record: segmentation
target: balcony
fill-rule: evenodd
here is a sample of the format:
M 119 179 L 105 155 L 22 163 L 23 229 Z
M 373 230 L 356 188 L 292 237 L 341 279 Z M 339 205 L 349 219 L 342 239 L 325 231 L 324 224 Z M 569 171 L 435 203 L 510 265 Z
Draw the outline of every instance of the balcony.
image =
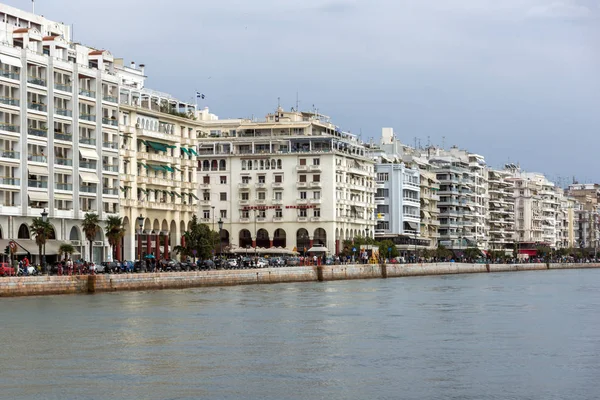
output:
M 310 204 L 320 204 L 322 203 L 322 199 L 316 199 L 314 198 L 309 200 Z
M 296 202 L 298 204 L 308 204 L 308 200 L 306 199 L 297 199 Z
M 273 217 L 273 222 L 279 222 L 283 221 L 283 217 Z
M 118 172 L 119 168 L 120 167 L 116 164 L 111 165 L 107 164 L 105 165 L 103 165 L 102 170 L 108 172 Z
M 120 143 L 112 141 L 103 141 L 102 147 L 104 148 L 111 149 L 118 149 Z
M 57 183 L 56 182 L 55 187 L 56 190 L 71 191 L 73 190 L 73 184 L 71 183 Z
M 39 103 L 28 103 L 28 109 L 37 111 L 42 112 L 47 112 L 47 107 L 45 104 Z
M 4 69 L 0 69 L 0 76 L 3 77 L 10 79 L 16 80 L 20 80 L 20 77 L 19 73 L 12 72 Z
M 117 188 L 103 188 L 103 194 L 108 195 L 115 195 L 115 196 L 119 195 L 119 189 Z
M 97 190 L 96 186 L 94 185 L 92 186 L 81 186 L 79 189 L 79 191 L 83 193 L 87 193 L 96 194 Z
M 96 121 L 96 115 L 90 114 L 82 113 L 79 115 L 79 119 L 87 121 L 94 122 Z
M 0 177 L 0 185 L 16 186 L 20 186 L 20 180 L 19 178 L 9 177 Z
M 35 162 L 43 163 L 47 163 L 47 156 L 43 155 L 39 155 L 35 154 L 37 155 L 28 155 L 28 161 Z
M 41 78 L 41 77 L 28 76 L 27 82 L 33 84 L 41 86 L 46 86 L 46 80 Z
M 249 204 L 249 200 L 239 200 L 239 204 L 242 205 L 247 205 Z
M 321 188 L 322 186 L 321 182 L 317 182 L 313 181 L 314 182 L 310 182 L 310 187 L 313 188 Z
M 304 217 L 300 216 L 298 218 L 297 216 L 297 221 L 300 222 L 308 222 L 308 217 Z
M 256 204 L 263 205 L 267 204 L 266 203 L 266 199 L 256 199 L 255 202 L 256 200 Z
M 96 96 L 96 92 L 91 90 L 84 89 L 80 89 L 79 94 L 83 96 L 85 96 L 91 98 L 95 98 Z
M 0 157 L 3 158 L 19 160 L 20 158 L 20 153 L 21 152 L 4 150 L 0 152 Z
M 80 160 L 79 163 L 79 167 L 81 168 L 92 169 L 96 169 L 96 162 L 94 161 L 86 161 Z
M 108 95 L 103 95 L 102 100 L 103 98 L 103 101 L 111 102 L 113 103 L 117 103 L 118 101 L 117 97 Z
M 20 104 L 20 100 L 15 98 L 7 97 L 0 97 L 0 103 L 4 104 L 18 107 Z
M 1 130 L 18 133 L 20 131 L 20 127 L 21 126 L 8 123 L 0 123 L 0 130 Z
M 306 188 L 308 187 L 308 183 L 306 182 L 297 182 L 297 187 L 300 188 Z
M 261 222 L 261 223 L 266 221 L 266 218 L 264 217 L 257 217 L 256 220 L 257 222 Z
M 72 117 L 72 110 L 60 108 L 55 108 L 55 114 L 68 117 Z
M 319 217 L 312 217 L 310 218 L 311 222 L 318 222 L 322 219 Z
M 238 220 L 240 220 L 240 223 L 248 223 L 250 222 L 250 218 L 246 217 L 242 217 Z
M 54 134 L 54 139 L 56 140 L 60 140 L 65 141 L 72 142 L 73 139 L 72 134 L 68 133 L 56 132 Z
M 300 165 L 296 167 L 296 170 L 299 172 L 307 172 L 309 169 L 310 168 L 306 165 Z
M 103 116 L 102 120 L 102 124 L 114 126 L 116 126 L 118 125 L 118 121 L 114 118 L 104 118 Z
M 420 204 L 420 200 L 417 198 L 408 197 L 404 197 L 403 200 L 404 202 L 409 203 L 416 204 Z M 455 202 L 448 202 L 452 204 L 456 204 L 459 202 L 453 201 Z
M 43 137 L 47 137 L 47 131 L 46 129 L 34 128 L 30 128 L 32 127 L 28 128 L 28 134 L 34 136 Z
M 255 186 L 257 189 L 265 189 L 266 187 L 266 183 L 262 182 L 258 183 L 256 183 Z
M 85 137 L 80 137 L 79 139 L 79 143 L 82 144 L 94 146 L 96 146 L 96 140 L 95 138 Z
M 313 172 L 320 172 L 321 170 L 321 165 L 311 165 L 309 168 L 310 171 Z
M 28 187 L 31 188 L 42 188 L 47 189 L 48 187 L 48 181 L 35 180 L 29 179 L 28 182 Z
M 248 183 L 239 183 L 238 185 L 239 189 L 249 189 L 250 184 Z
M 273 198 L 272 203 L 276 205 L 280 205 L 283 204 L 283 200 L 281 199 L 274 199 Z
M 72 92 L 72 86 L 63 84 L 55 83 L 54 87 L 55 87 L 56 90 L 58 90 L 66 92 Z

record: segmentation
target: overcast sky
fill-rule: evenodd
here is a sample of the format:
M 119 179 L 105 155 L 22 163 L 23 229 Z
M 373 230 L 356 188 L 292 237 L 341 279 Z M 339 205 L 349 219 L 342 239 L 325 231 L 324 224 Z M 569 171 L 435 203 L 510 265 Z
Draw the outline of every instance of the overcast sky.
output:
M 343 128 L 379 140 L 381 127 L 392 126 L 402 141 L 412 145 L 416 136 L 422 144 L 455 145 L 484 155 L 490 165 L 499 166 L 507 162 L 519 162 L 524 169 L 543 172 L 554 179 L 576 176 L 581 180 L 600 181 L 599 159 L 600 137 L 600 0 L 224 0 L 105 0 L 99 1 L 37 0 L 35 12 L 74 26 L 74 40 L 111 51 L 115 56 L 147 64 L 148 88 L 169 92 L 183 100 L 190 100 L 198 89 L 207 96 L 204 104 L 221 117 L 262 116 L 276 108 L 278 96 L 286 110 L 295 105 L 297 91 L 302 109 L 316 107 Z M 7 4 L 31 10 L 30 0 L 2 0 Z

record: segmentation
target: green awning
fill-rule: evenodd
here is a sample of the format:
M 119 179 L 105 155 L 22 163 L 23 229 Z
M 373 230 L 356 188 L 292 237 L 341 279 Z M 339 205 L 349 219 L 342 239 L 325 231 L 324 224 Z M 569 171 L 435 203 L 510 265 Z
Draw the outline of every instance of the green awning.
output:
M 138 189 L 143 193 L 147 195 L 148 194 L 148 190 L 141 188 Z
M 166 147 L 175 149 L 176 148 L 178 147 L 174 145 L 167 145 Z
M 124 192 L 125 192 L 130 189 L 132 188 L 129 186 L 124 186 L 119 188 Z
M 189 150 L 187 148 L 181 147 L 182 155 L 183 153 L 190 154 Z
M 138 139 L 138 141 L 145 145 L 147 145 L 147 142 L 144 140 Z
M 181 173 L 182 170 L 176 167 L 172 167 L 175 169 L 173 170 L 180 171 Z
M 175 193 L 174 195 L 174 192 L 170 191 L 166 191 L 164 192 L 168 194 L 172 197 L 174 197 Z
M 189 193 L 189 197 L 190 196 L 196 199 L 196 200 L 200 200 L 199 199 L 195 194 L 191 193 Z
M 191 153 L 190 154 L 197 156 L 198 156 L 198 155 L 194 149 L 190 148 L 187 150 Z
M 179 194 L 180 193 L 175 192 L 170 192 L 179 198 L 183 197 Z
M 170 172 L 174 172 L 174 169 L 171 167 L 167 166 L 163 166 L 164 169 Z
M 137 164 L 142 166 L 147 169 L 148 169 L 148 165 L 144 164 L 140 162 L 137 163 Z
M 149 165 L 150 168 L 155 171 L 160 171 L 164 172 L 165 171 L 165 167 L 160 165 Z
M 167 151 L 167 146 L 166 144 L 150 141 L 146 141 L 147 144 L 156 151 L 165 152 Z

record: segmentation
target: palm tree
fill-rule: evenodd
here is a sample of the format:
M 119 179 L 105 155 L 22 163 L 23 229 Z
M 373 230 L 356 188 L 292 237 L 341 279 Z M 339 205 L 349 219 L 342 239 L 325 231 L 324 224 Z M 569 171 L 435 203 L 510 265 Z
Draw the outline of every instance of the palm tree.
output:
M 74 248 L 71 244 L 66 243 L 62 243 L 64 244 L 61 244 L 58 251 L 59 251 L 59 255 L 65 254 L 65 259 L 70 258 L 69 256 L 74 253 L 75 249 Z
M 111 246 L 113 254 L 113 260 L 117 259 L 115 252 L 116 250 L 116 246 L 118 245 L 125 234 L 125 228 L 123 224 L 122 218 L 117 216 L 109 216 L 107 220 L 105 231 L 110 246 Z
M 90 262 L 92 261 L 93 241 L 97 233 L 101 231 L 101 227 L 99 225 L 100 219 L 99 221 L 99 216 L 95 213 L 86 213 L 83 220 L 82 225 L 82 229 L 84 233 L 86 238 L 89 242 L 90 246 Z
M 30 228 L 32 236 L 34 236 L 39 249 L 39 259 L 42 260 L 42 249 L 45 244 L 47 240 L 51 235 L 53 230 L 52 226 L 49 222 L 45 222 L 40 218 L 33 218 Z

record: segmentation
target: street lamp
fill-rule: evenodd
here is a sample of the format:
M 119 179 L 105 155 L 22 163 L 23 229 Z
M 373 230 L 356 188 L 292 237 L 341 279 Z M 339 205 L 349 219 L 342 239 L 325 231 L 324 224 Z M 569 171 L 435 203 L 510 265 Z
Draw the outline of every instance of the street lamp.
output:
M 415 263 L 418 262 L 417 255 L 417 241 L 418 231 L 415 231 L 414 236 L 415 234 Z
M 46 233 L 44 230 L 44 241 L 42 259 L 42 267 L 45 272 L 49 272 L 47 271 L 46 262 L 46 252 L 45 247 L 46 239 Z M 48 222 L 48 212 L 47 214 L 45 207 L 41 213 L 42 221 L 44 224 Z
M 223 224 L 223 222 L 221 218 L 220 218 L 218 222 L 219 232 L 220 251 L 220 257 L 222 257 L 222 239 L 221 235 Z
M 137 217 L 137 222 L 139 227 L 138 240 L 138 259 L 141 263 L 142 259 L 142 243 L 141 238 L 143 225 L 144 221 L 144 217 L 141 215 Z

